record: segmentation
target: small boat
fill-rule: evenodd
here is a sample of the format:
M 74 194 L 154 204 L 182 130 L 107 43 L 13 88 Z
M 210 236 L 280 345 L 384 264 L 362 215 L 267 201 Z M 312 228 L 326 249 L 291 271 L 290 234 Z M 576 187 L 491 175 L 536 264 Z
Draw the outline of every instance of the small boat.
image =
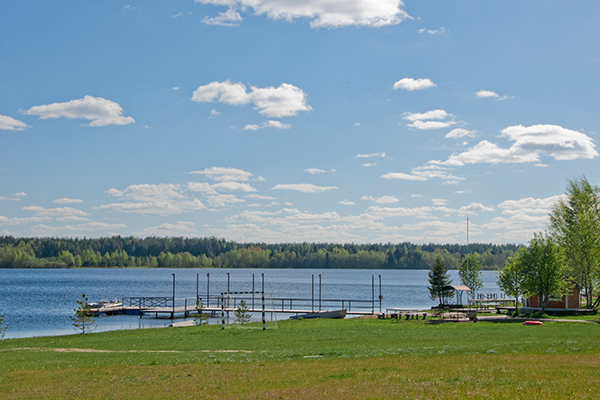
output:
M 331 319 L 342 319 L 346 317 L 347 311 L 346 309 L 341 309 L 339 310 L 325 310 L 309 313 L 292 316 L 291 315 L 290 319 L 314 319 L 318 318 Z

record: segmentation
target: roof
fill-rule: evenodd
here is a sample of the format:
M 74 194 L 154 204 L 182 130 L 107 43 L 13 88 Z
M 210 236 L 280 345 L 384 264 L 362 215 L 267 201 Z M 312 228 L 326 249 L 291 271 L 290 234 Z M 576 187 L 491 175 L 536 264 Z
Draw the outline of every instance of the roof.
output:
M 470 288 L 464 285 L 448 285 L 443 287 L 444 290 L 449 290 L 451 289 L 459 291 L 470 291 Z

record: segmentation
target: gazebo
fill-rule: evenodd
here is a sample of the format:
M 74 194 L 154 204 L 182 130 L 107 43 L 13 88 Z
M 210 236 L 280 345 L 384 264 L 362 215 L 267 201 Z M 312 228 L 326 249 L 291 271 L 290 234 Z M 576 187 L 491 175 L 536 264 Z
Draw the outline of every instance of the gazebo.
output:
M 456 304 L 460 304 L 462 306 L 463 302 L 462 301 L 462 296 L 464 292 L 470 292 L 470 288 L 464 285 L 447 285 L 443 287 L 443 290 L 449 292 L 453 291 L 456 292 Z

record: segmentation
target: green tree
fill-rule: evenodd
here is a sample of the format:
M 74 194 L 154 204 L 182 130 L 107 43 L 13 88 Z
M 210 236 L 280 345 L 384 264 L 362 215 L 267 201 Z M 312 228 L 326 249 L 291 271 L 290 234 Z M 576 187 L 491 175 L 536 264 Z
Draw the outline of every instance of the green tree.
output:
M 570 270 L 569 274 L 573 281 L 585 289 L 587 307 L 591 308 L 593 304 L 593 296 L 600 279 L 600 188 L 589 183 L 585 176 L 567 181 L 566 197 L 558 201 L 553 207 L 550 213 L 550 231 L 552 236 L 562 247 L 565 253 L 566 260 Z
M 195 310 L 194 319 L 196 324 L 199 325 L 203 325 L 205 321 L 207 321 L 209 317 L 209 315 L 208 314 L 204 312 L 204 306 L 202 302 L 198 300 L 197 299 Z
M 479 262 L 474 254 L 470 254 L 463 259 L 458 271 L 459 276 L 462 284 L 470 288 L 469 296 L 472 298 L 475 298 L 477 293 L 483 286 L 481 268 Z
M 85 294 L 82 294 L 82 300 L 76 302 L 78 306 L 74 311 L 74 316 L 70 317 L 72 321 L 73 326 L 76 331 L 81 331 L 82 335 L 93 330 L 97 327 L 94 319 L 92 316 L 89 304 L 88 303 L 88 299 Z
M 519 252 L 512 257 L 508 258 L 505 267 L 501 270 L 497 270 L 497 283 L 501 290 L 506 294 L 515 298 L 515 310 L 518 315 L 519 297 L 524 294 L 524 284 L 525 278 L 522 261 L 521 252 Z M 521 251 L 526 251 L 523 247 Z
M 431 300 L 439 299 L 439 303 L 440 305 L 444 303 L 444 299 L 452 295 L 452 291 L 444 290 L 444 287 L 451 284 L 452 282 L 450 278 L 444 261 L 441 257 L 437 257 L 431 267 L 431 269 L 428 275 L 430 286 L 428 287 L 430 294 Z
M 239 304 L 237 309 L 235 311 L 235 319 L 236 323 L 244 324 L 249 322 L 251 318 L 251 314 L 250 314 L 247 306 L 245 300 L 241 300 Z
M 550 236 L 541 233 L 534 234 L 534 238 L 530 241 L 529 248 L 521 251 L 520 261 L 522 270 L 524 277 L 523 287 L 524 291 L 527 295 L 538 295 L 541 300 L 541 311 L 544 312 L 550 297 L 559 297 L 568 293 L 568 284 L 566 277 L 568 270 L 565 263 L 562 248 L 556 244 Z

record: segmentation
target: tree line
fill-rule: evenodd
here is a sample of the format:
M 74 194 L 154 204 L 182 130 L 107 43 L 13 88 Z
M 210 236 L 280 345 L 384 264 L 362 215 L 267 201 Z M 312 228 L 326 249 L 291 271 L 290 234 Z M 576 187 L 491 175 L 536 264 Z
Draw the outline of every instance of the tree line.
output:
M 314 268 L 325 269 L 334 268 L 357 269 L 428 269 L 437 257 L 441 257 L 449 269 L 457 269 L 467 251 L 466 245 L 450 244 L 434 244 L 418 245 L 410 243 L 386 244 L 285 243 L 279 244 L 251 243 L 238 243 L 215 238 L 152 237 L 142 238 L 116 236 L 96 239 L 81 238 L 17 238 L 10 236 L 0 236 L 0 268 L 138 267 L 167 268 Z M 497 269 L 502 267 L 508 258 L 517 253 L 519 246 L 510 244 L 500 245 L 477 243 L 469 245 L 469 252 L 473 254 L 484 269 Z

